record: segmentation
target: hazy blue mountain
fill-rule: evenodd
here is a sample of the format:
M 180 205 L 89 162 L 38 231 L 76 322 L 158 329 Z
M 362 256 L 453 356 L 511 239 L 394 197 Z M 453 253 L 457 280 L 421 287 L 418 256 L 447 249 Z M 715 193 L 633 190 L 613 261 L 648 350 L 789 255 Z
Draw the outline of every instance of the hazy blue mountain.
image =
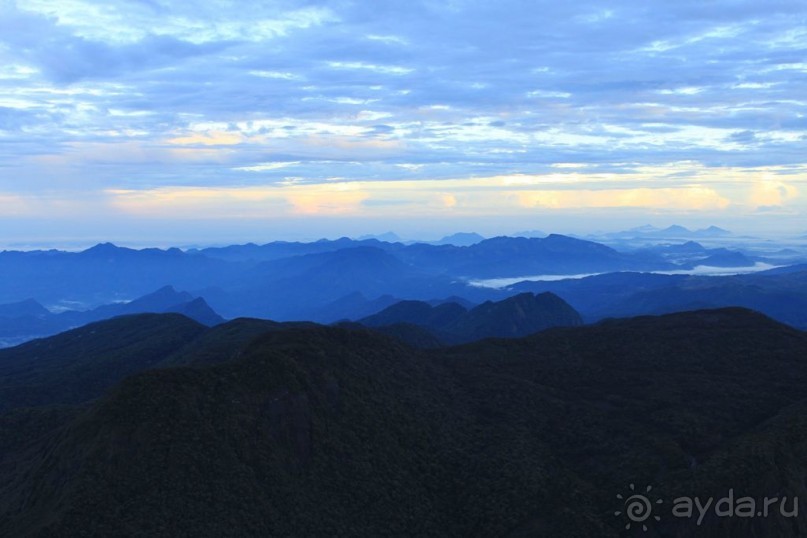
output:
M 426 271 L 464 277 L 482 278 L 511 277 L 538 274 L 575 274 L 635 269 L 647 270 L 660 269 L 669 269 L 675 266 L 663 261 L 619 252 L 605 245 L 561 235 L 553 234 L 545 238 L 498 237 L 485 240 L 468 247 L 421 245 L 412 245 L 395 253 L 399 258 Z
M 511 287 L 510 293 L 528 291 L 536 293 L 549 291 L 557 294 L 578 310 L 586 321 L 594 321 L 607 317 L 624 317 L 648 314 L 657 314 L 705 308 L 713 308 L 737 306 L 755 309 L 779 321 L 796 327 L 807 328 L 807 270 L 794 272 L 773 270 L 752 274 L 716 277 L 635 273 L 616 273 L 552 282 L 522 282 Z
M 704 238 L 702 239 L 727 237 L 733 235 L 730 231 L 721 228 L 713 225 L 706 228 L 695 230 L 691 230 L 683 226 L 674 224 L 664 228 L 660 228 L 650 225 L 645 225 L 633 228 L 628 230 L 603 234 L 607 237 L 615 239 L 619 238 L 623 239 L 638 238 L 654 238 L 661 239 Z
M 188 254 L 176 249 L 150 249 L 136 250 L 119 247 L 106 243 L 78 253 L 56 251 L 0 252 L 0 282 L 10 283 L 0 286 L 0 302 L 11 302 L 34 298 L 42 304 L 51 304 L 67 300 L 80 302 L 92 307 L 147 294 L 169 282 L 183 289 L 196 289 L 237 278 L 243 267 L 202 256 Z
M 226 290 L 205 290 L 204 294 L 215 310 L 228 317 L 244 315 L 282 320 L 312 320 L 332 321 L 346 317 L 354 312 L 353 308 L 339 315 L 333 308 L 334 303 L 348 296 L 360 304 L 359 296 L 351 295 L 357 292 L 372 301 L 385 296 L 429 299 L 461 293 L 468 287 L 450 276 L 430 274 L 385 250 L 371 247 L 356 247 L 265 262 L 244 273 L 241 279 Z
M 807 272 L 807 263 L 798 264 L 770 269 L 757 273 L 758 276 L 779 275 Z
M 19 302 L 4 304 L 0 304 L 0 317 L 12 318 L 27 317 L 42 317 L 50 315 L 50 311 L 33 299 L 29 299 Z
M 500 300 L 519 291 L 515 288 L 503 292 L 470 286 L 468 280 L 525 276 L 623 272 L 672 271 L 703 265 L 746 268 L 759 259 L 731 250 L 706 248 L 693 240 L 622 252 L 595 242 L 554 234 L 544 238 L 498 237 L 484 240 L 469 246 L 389 243 L 376 240 L 356 241 L 346 238 L 305 243 L 274 242 L 263 245 L 246 245 L 191 251 L 150 249 L 136 250 L 102 244 L 80 253 L 54 252 L 0 252 L 0 299 L 14 302 L 31 299 L 45 305 L 81 303 L 87 305 L 86 310 L 143 296 L 169 282 L 197 297 L 202 295 L 213 311 L 227 318 L 250 316 L 284 321 L 307 320 L 326 322 L 364 317 L 400 299 L 428 301 L 454 296 L 476 304 L 489 300 Z M 161 307 L 143 308 L 136 303 L 105 307 L 94 315 L 70 313 L 59 319 L 43 313 L 6 319 L 0 326 L 0 336 L 49 334 L 104 317 L 140 311 L 161 311 L 188 302 L 188 298 L 162 301 Z M 575 298 L 562 295 L 587 318 L 592 310 Z M 206 323 L 214 323 L 210 310 L 196 316 Z M 585 301 L 599 301 L 595 285 L 588 290 L 596 295 Z M 537 287 L 521 291 L 540 291 Z
M 336 240 L 323 239 L 313 242 L 297 242 L 277 241 L 261 245 L 252 243 L 244 245 L 235 245 L 223 247 L 213 247 L 195 251 L 193 253 L 207 257 L 229 261 L 246 262 L 261 262 L 314 254 L 321 254 L 349 248 L 363 247 L 395 249 L 393 244 L 373 238 L 355 240 L 347 237 L 343 237 Z
M 212 309 L 202 297 L 198 297 L 189 301 L 176 304 L 161 311 L 165 313 L 176 313 L 181 314 L 202 324 L 208 326 L 214 326 L 226 321 Z
M 732 235 L 732 232 L 716 226 L 712 225 L 707 228 L 697 230 L 694 232 L 696 236 L 703 237 L 724 237 Z
M 512 234 L 515 237 L 538 238 L 543 238 L 550 234 L 540 230 L 522 230 L 524 231 L 519 231 Z
M 433 243 L 439 245 L 445 245 L 447 244 L 457 246 L 471 246 L 484 240 L 484 237 L 474 232 L 459 232 L 442 238 Z
M 359 237 L 357 241 L 370 240 L 375 240 L 379 241 L 392 243 L 401 242 L 402 240 L 398 235 L 391 231 L 376 235 L 364 235 Z
M 710 255 L 690 263 L 689 265 L 695 266 L 700 265 L 714 267 L 751 267 L 755 265 L 755 261 L 744 254 L 737 252 L 730 251 L 726 249 L 712 249 L 706 252 Z
M 129 302 L 104 305 L 94 309 L 83 311 L 67 311 L 53 314 L 42 307 L 37 308 L 38 303 L 29 301 L 24 303 L 27 309 L 38 314 L 7 317 L 0 316 L 0 337 L 11 339 L 13 343 L 51 335 L 90 323 L 119 316 L 146 313 L 179 313 L 207 326 L 215 325 L 224 321 L 206 302 L 203 298 L 195 298 L 187 292 L 179 292 L 171 286 L 165 286 L 156 291 Z

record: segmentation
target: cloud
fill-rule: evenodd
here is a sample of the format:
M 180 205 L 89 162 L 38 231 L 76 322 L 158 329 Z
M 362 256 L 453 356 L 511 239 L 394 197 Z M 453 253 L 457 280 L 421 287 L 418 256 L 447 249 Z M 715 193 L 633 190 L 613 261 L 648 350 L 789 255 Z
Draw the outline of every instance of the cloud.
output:
M 608 208 L 636 208 L 664 210 L 712 211 L 726 209 L 731 203 L 714 189 L 699 186 L 688 186 L 679 188 L 662 188 L 658 189 L 648 188 L 561 191 L 524 191 L 517 194 L 519 203 L 526 207 L 540 207 L 553 209 Z
M 55 189 L 75 198 L 101 192 L 184 188 L 206 190 L 275 186 L 329 184 L 340 178 L 372 185 L 393 182 L 380 201 L 405 181 L 418 181 L 407 193 L 425 208 L 444 207 L 443 193 L 454 197 L 451 213 L 509 211 L 504 192 L 487 204 L 476 197 L 474 180 L 499 177 L 532 178 L 534 195 L 520 194 L 527 204 L 574 205 L 565 188 L 580 189 L 579 203 L 588 207 L 662 207 L 659 195 L 670 194 L 672 207 L 722 211 L 721 200 L 729 200 L 729 211 L 777 204 L 805 209 L 798 179 L 778 177 L 807 170 L 803 144 L 807 130 L 807 75 L 802 54 L 807 36 L 799 23 L 807 14 L 803 1 L 749 2 L 611 2 L 605 10 L 600 2 L 472 2 L 394 1 L 380 3 L 279 0 L 245 5 L 228 1 L 193 4 L 168 1 L 3 0 L 0 9 L 0 188 L 13 195 Z M 284 208 L 327 208 L 306 194 L 295 203 L 282 197 Z M 373 192 L 368 199 L 343 199 L 351 213 L 373 206 Z M 748 179 L 761 169 L 774 175 L 768 182 Z
M 769 177 L 765 177 L 753 183 L 750 196 L 750 204 L 758 209 L 771 206 L 780 207 L 793 199 L 798 197 L 798 189 L 794 186 L 777 179 Z

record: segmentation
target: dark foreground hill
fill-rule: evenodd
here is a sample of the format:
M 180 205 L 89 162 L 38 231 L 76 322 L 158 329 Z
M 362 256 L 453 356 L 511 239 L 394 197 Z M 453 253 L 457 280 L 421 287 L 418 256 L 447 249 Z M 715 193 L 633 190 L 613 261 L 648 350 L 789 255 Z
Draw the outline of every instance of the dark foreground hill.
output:
M 731 487 L 737 496 L 807 496 L 803 478 L 807 473 L 807 335 L 745 309 L 728 309 L 605 322 L 596 326 L 554 329 L 518 340 L 493 339 L 453 348 L 419 351 L 371 331 L 316 326 L 291 328 L 275 327 L 219 364 L 151 370 L 131 376 L 95 403 L 71 410 L 43 408 L 13 411 L 0 417 L 0 536 L 549 536 L 620 536 L 625 528 L 624 504 L 616 498 L 633 484 L 665 499 L 645 534 L 636 524 L 628 534 L 655 536 L 801 536 L 807 533 L 806 515 L 747 518 L 708 516 L 698 522 L 670 515 L 672 499 L 685 495 L 724 496 Z M 241 328 L 227 324 L 204 333 L 209 343 L 185 350 L 184 365 L 218 339 L 210 331 L 232 339 L 232 330 L 254 331 L 254 322 L 241 322 Z

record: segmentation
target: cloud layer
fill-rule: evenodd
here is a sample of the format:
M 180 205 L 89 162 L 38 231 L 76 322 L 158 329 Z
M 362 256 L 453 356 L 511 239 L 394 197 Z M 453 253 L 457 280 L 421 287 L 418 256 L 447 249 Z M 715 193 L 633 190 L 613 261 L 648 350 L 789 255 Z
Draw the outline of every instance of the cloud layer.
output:
M 524 214 L 537 207 L 549 210 L 644 208 L 648 218 L 659 213 L 712 215 L 716 221 L 764 214 L 765 222 L 789 223 L 805 212 L 803 194 L 807 168 L 807 7 L 802 1 L 620 2 L 451 1 L 327 2 L 289 1 L 243 3 L 219 1 L 194 4 L 156 0 L 84 1 L 0 0 L 0 216 L 72 215 L 89 207 L 100 214 L 169 215 L 204 210 L 224 218 L 319 214 L 378 217 L 415 211 L 421 216 Z

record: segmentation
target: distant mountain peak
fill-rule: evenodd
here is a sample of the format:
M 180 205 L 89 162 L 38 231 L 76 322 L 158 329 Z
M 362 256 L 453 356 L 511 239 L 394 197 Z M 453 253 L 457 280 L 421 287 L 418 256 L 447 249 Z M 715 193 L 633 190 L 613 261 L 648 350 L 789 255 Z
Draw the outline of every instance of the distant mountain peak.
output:
M 357 238 L 358 241 L 371 240 L 375 240 L 379 241 L 393 243 L 400 242 L 403 240 L 397 234 L 391 231 L 380 234 L 371 234 L 363 235 Z
M 516 232 L 512 235 L 515 237 L 536 238 L 543 238 L 549 235 L 545 232 L 540 230 L 524 230 L 522 231 Z
M 435 243 L 441 245 L 449 244 L 457 246 L 470 246 L 484 240 L 485 238 L 479 234 L 474 232 L 458 232 L 444 237 Z
M 714 237 L 731 235 L 731 232 L 727 230 L 714 225 L 709 226 L 709 227 L 695 231 L 699 235 L 710 236 Z
M 627 231 L 633 232 L 646 233 L 650 233 L 659 231 L 660 229 L 652 225 L 647 224 L 633 228 Z
M 104 243 L 100 243 L 81 252 L 84 254 L 107 254 L 114 253 L 122 249 L 109 241 Z

